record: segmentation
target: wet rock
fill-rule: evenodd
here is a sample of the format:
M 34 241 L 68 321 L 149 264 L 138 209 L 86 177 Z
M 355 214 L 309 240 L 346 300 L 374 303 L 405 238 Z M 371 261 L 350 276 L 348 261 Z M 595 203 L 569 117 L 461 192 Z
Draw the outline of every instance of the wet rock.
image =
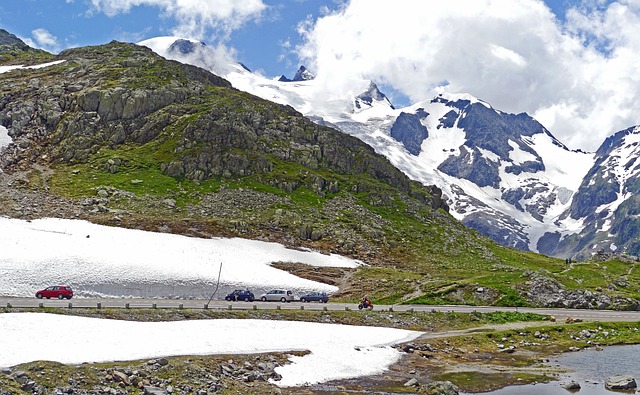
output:
M 568 390 L 577 390 L 581 389 L 581 387 L 579 383 L 573 380 L 567 383 L 563 383 L 562 382 L 561 387 Z
M 632 389 L 637 388 L 637 384 L 635 380 L 632 376 L 628 375 L 620 375 L 618 376 L 613 376 L 606 379 L 605 384 L 605 388 L 611 390 L 628 390 Z

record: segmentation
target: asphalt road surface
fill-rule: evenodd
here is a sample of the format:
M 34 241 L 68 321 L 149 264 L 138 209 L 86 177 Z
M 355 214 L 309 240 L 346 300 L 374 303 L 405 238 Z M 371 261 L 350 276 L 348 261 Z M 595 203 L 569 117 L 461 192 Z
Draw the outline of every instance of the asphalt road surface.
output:
M 171 299 L 107 298 L 75 298 L 67 300 L 6 297 L 0 297 L 0 307 L 14 307 L 31 308 L 48 307 L 71 308 L 152 308 L 219 309 L 253 309 L 322 310 L 326 309 L 331 311 L 346 310 L 358 311 L 356 303 L 326 303 L 310 302 L 304 303 L 297 301 L 288 303 L 255 301 L 251 302 L 230 302 L 222 300 L 193 300 Z M 634 311 L 592 310 L 544 308 L 528 308 L 452 305 L 375 305 L 374 311 L 412 311 L 416 313 L 433 311 L 446 312 L 471 313 L 475 311 L 483 313 L 501 311 L 509 311 L 528 312 L 554 316 L 558 320 L 565 320 L 569 317 L 586 321 L 614 321 L 635 322 L 640 321 L 640 312 Z

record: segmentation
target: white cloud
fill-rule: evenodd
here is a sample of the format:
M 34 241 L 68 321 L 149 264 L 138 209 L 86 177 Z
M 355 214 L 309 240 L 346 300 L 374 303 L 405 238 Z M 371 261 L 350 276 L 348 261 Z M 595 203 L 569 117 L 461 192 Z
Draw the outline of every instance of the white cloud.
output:
M 230 33 L 248 22 L 259 18 L 266 7 L 262 0 L 244 0 L 240 1 L 232 0 L 91 0 L 93 7 L 93 12 L 102 12 L 109 16 L 113 16 L 130 11 L 133 7 L 144 6 L 159 7 L 165 17 L 174 18 L 177 23 L 172 32 L 176 36 L 202 40 L 206 38 L 207 33 L 213 29 L 217 31 L 216 39 L 223 40 L 227 38 Z
M 566 22 L 561 22 L 541 0 L 454 0 L 440 1 L 406 0 L 398 2 L 379 0 L 352 0 L 315 21 L 301 23 L 299 30 L 306 40 L 298 49 L 299 56 L 328 86 L 348 91 L 347 77 L 356 74 L 388 85 L 406 94 L 414 101 L 427 99 L 441 91 L 470 93 L 489 102 L 496 108 L 514 113 L 527 112 L 538 119 L 569 147 L 595 150 L 607 135 L 640 122 L 640 115 L 634 106 L 639 102 L 640 82 L 636 69 L 640 61 L 640 2 L 636 0 L 621 0 L 608 4 L 601 1 L 580 3 L 568 12 Z
M 59 52 L 59 45 L 57 37 L 55 36 L 45 29 L 40 28 L 32 31 L 32 38 L 22 38 L 23 41 L 28 45 L 32 47 L 39 48 L 46 50 L 50 52 Z

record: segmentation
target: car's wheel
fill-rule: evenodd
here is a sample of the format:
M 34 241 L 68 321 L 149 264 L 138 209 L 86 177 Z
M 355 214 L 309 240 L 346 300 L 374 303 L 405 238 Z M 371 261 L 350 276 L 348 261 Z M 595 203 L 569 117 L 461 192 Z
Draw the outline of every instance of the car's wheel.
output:
M 304 303 L 305 302 L 307 302 L 307 299 L 305 298 L 301 298 L 300 301 Z
M 321 302 L 326 303 L 328 302 L 328 299 L 326 299 Z
M 250 300 L 250 298 L 249 297 L 245 297 L 244 301 L 247 302 L 251 301 Z
M 72 296 L 68 296 L 67 299 L 70 300 L 72 299 Z
M 266 297 L 263 296 L 261 299 L 261 301 L 266 302 L 267 301 Z
M 42 299 L 43 297 L 44 296 L 40 293 L 36 294 L 36 296 L 38 299 Z
M 285 297 L 283 297 L 279 300 L 281 300 L 282 303 L 283 301 L 283 303 L 287 301 Z
M 64 298 L 64 295 L 60 294 L 58 294 L 57 298 L 61 300 Z
M 227 301 L 230 301 L 230 298 L 229 297 L 225 297 L 226 302 Z

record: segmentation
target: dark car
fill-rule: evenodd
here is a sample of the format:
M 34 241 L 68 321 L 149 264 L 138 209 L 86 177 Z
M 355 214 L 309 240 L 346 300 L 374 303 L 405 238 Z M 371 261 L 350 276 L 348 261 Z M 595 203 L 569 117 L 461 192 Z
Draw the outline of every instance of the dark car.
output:
M 235 290 L 226 296 L 225 295 L 225 300 L 230 301 L 245 301 L 250 302 L 254 301 L 255 297 L 253 293 L 249 290 Z
M 323 303 L 327 303 L 329 298 L 327 294 L 323 292 L 310 292 L 310 293 L 300 296 L 300 301 L 302 302 L 306 302 L 317 301 Z
M 63 298 L 70 299 L 73 297 L 73 289 L 69 286 L 51 286 L 37 292 L 35 296 L 39 299 L 45 298 L 49 299 L 52 298 L 65 299 Z

